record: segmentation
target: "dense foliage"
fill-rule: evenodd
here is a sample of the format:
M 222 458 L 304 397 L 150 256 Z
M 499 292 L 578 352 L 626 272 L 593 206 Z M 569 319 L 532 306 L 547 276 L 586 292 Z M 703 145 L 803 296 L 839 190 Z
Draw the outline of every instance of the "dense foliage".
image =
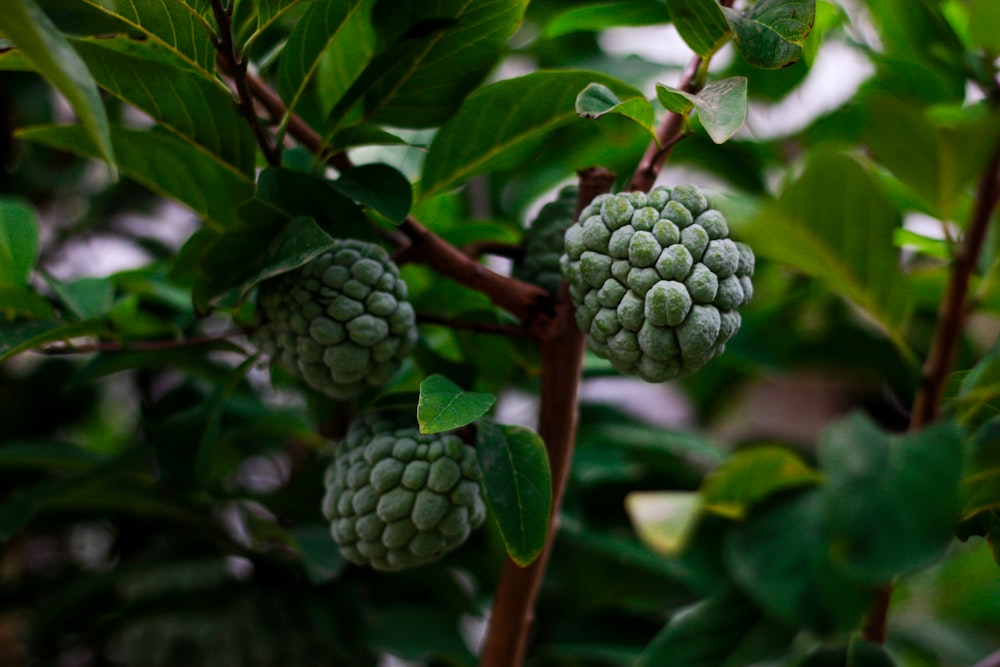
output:
M 1000 5 L 994 0 L 437 0 L 4 0 L 0 15 L 0 585 L 0 664 L 379 666 L 388 655 L 422 665 L 513 665 L 578 666 L 972 666 L 1000 647 L 1000 416 L 1000 235 L 991 226 L 1000 196 Z M 602 258 L 570 267 L 586 220 L 622 227 L 607 201 L 653 213 L 646 231 L 658 254 L 635 253 L 642 270 L 707 225 L 698 278 L 655 276 L 664 310 L 631 309 L 663 326 L 626 337 L 650 357 L 647 380 L 673 378 L 660 337 L 692 312 L 734 313 L 689 341 L 692 371 L 661 385 L 618 374 L 632 363 L 587 352 L 574 323 L 574 299 L 590 331 L 622 324 L 610 290 Z M 675 41 L 683 58 L 670 66 L 616 47 L 637 35 Z M 862 81 L 830 99 L 840 61 L 856 63 Z M 561 252 L 573 290 L 553 279 Z

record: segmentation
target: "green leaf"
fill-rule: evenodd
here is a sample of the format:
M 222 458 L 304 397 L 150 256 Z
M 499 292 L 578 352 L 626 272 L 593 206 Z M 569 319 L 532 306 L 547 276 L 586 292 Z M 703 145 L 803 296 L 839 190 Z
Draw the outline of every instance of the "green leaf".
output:
M 256 199 L 240 208 L 239 213 L 245 222 L 262 222 L 269 217 L 275 226 L 296 217 L 312 217 L 322 229 L 335 238 L 349 238 L 365 240 L 375 240 L 373 227 L 358 207 L 348 197 L 341 193 L 337 183 L 323 178 L 279 167 L 269 167 L 263 171 L 258 179 Z M 394 184 L 383 198 L 393 202 L 399 202 L 401 186 Z M 381 202 L 380 195 L 361 192 L 368 197 Z M 371 170 L 363 169 L 362 174 L 374 174 Z
M 80 472 L 88 469 L 101 460 L 101 457 L 93 452 L 74 445 L 43 441 L 14 441 L 0 446 L 0 469 L 44 469 L 65 472 Z
M 406 218 L 412 205 L 412 188 L 408 180 L 397 169 L 384 164 L 365 164 L 350 169 L 335 181 L 331 181 L 330 185 L 345 196 L 377 211 L 394 223 L 399 224 Z
M 675 614 L 661 631 L 655 636 L 638 661 L 636 667 L 731 667 L 753 664 L 787 647 L 792 637 L 791 633 L 769 621 L 757 607 L 734 587 L 728 585 L 722 587 L 710 597 Z
M 533 157 L 551 131 L 579 119 L 575 111 L 575 100 L 580 90 L 592 83 L 604 84 L 620 98 L 642 97 L 640 92 L 610 77 L 594 72 L 565 70 L 561 71 L 541 71 L 496 83 L 481 89 L 469 97 L 458 112 L 436 135 L 423 166 L 420 200 L 451 190 L 476 175 L 490 171 L 514 168 Z M 491 118 L 494 122 L 484 123 L 482 118 Z
M 235 3 L 233 18 L 234 30 L 236 26 L 247 26 L 239 32 L 236 39 L 242 43 L 242 52 L 246 53 L 259 36 L 270 26 L 299 4 L 301 0 L 242 0 Z
M 656 84 L 657 98 L 667 110 L 678 114 L 687 115 L 694 107 L 694 102 L 695 96 L 689 93 L 660 84 Z
M 62 341 L 67 341 L 75 337 L 104 333 L 106 328 L 103 322 L 97 321 L 69 322 L 58 320 L 35 320 L 24 322 L 0 322 L 0 361 L 26 350 L 36 348 L 51 342 Z
M 894 576 L 924 567 L 941 556 L 947 547 L 960 509 L 959 487 L 964 457 L 961 435 L 953 420 L 940 421 L 915 433 L 890 438 L 864 416 L 855 414 L 833 425 L 825 434 L 820 444 L 819 457 L 826 482 L 822 488 L 825 515 L 829 526 L 833 553 L 853 576 L 875 583 L 889 581 Z
M 901 328 L 909 312 L 910 294 L 899 268 L 898 252 L 893 245 L 894 230 L 899 226 L 899 214 L 869 170 L 852 157 L 840 155 L 822 155 L 810 161 L 801 177 L 784 191 L 776 204 L 765 207 L 751 223 L 740 230 L 741 238 L 752 246 L 756 254 L 787 264 L 818 280 L 828 288 L 859 306 L 909 360 L 914 358 Z
M 374 614 L 365 636 L 366 644 L 409 661 L 421 661 L 437 657 L 446 657 L 445 663 L 457 667 L 472 667 L 477 663 L 459 632 L 458 616 L 454 611 L 441 607 L 429 608 L 425 605 L 395 604 L 382 607 Z
M 53 84 L 69 103 L 78 117 L 90 141 L 96 148 L 95 155 L 108 163 L 112 170 L 116 171 L 116 162 L 107 115 L 95 81 L 80 56 L 41 10 L 33 0 L 5 0 L 5 6 L 0 15 L 0 34 L 4 35 L 21 50 L 37 71 Z
M 286 103 L 288 115 L 293 113 L 324 57 L 328 58 L 331 69 L 323 83 L 332 99 L 339 99 L 366 67 L 374 52 L 374 37 L 369 17 L 375 0 L 313 0 L 290 34 L 278 64 L 277 84 L 280 95 Z
M 685 43 L 696 53 L 704 58 L 711 57 L 725 42 L 729 38 L 730 28 L 717 0 L 665 0 L 671 19 Z
M 346 127 L 339 130 L 331 137 L 329 149 L 337 151 L 356 146 L 375 145 L 409 145 L 407 141 L 396 135 L 374 126 L 360 124 Z
M 708 85 L 696 95 L 657 84 L 657 97 L 667 109 L 676 113 L 687 114 L 693 107 L 697 109 L 702 124 L 714 143 L 719 144 L 723 143 L 733 136 L 742 126 L 745 120 L 747 111 L 747 79 L 743 77 L 730 77 Z
M 976 180 L 989 159 L 1000 133 L 1000 117 L 981 104 L 960 108 L 923 108 L 907 99 L 881 94 L 872 96 L 867 106 L 868 111 L 864 137 L 876 159 L 904 183 L 922 200 L 934 208 L 936 215 L 945 220 L 953 219 L 966 194 L 967 187 Z M 923 137 L 919 142 L 913 137 Z
M 157 193 L 176 200 L 208 220 L 227 226 L 234 224 L 236 219 L 235 207 L 252 196 L 253 184 L 245 175 L 225 166 L 205 153 L 173 135 L 156 129 L 145 131 L 116 126 L 111 129 L 112 139 L 122 172 Z M 98 157 L 97 150 L 80 126 L 34 126 L 17 131 L 18 138 L 87 157 Z
M 631 492 L 626 497 L 626 509 L 637 534 L 641 541 L 654 551 L 671 557 L 679 555 L 687 545 L 703 507 L 702 501 L 698 493 L 686 492 Z
M 291 530 L 290 535 L 302 561 L 303 566 L 310 581 L 315 584 L 324 584 L 336 578 L 347 564 L 332 537 L 329 524 L 322 524 L 302 526 Z
M 483 476 L 483 484 L 489 506 L 496 521 L 508 553 L 512 560 L 523 567 L 527 566 L 541 553 L 547 539 L 551 501 L 551 475 L 545 446 L 538 434 L 522 426 L 499 425 L 483 420 L 477 426 L 477 451 Z
M 859 622 L 870 601 L 872 590 L 857 583 L 837 570 L 831 558 L 831 546 L 827 538 L 823 512 L 823 499 L 818 491 L 810 491 L 765 506 L 731 529 L 724 542 L 724 558 L 732 577 L 749 596 L 766 611 L 789 627 L 805 627 L 822 634 L 851 629 Z
M 973 450 L 965 469 L 961 486 L 963 508 L 961 518 L 963 522 L 974 521 L 983 514 L 993 516 L 1000 508 L 1000 420 L 993 419 L 978 428 L 972 440 Z M 995 366 L 996 356 L 992 360 Z
M 75 40 L 74 44 L 89 67 L 99 86 L 118 98 L 145 112 L 160 124 L 245 174 L 252 175 L 255 164 L 256 146 L 250 126 L 239 113 L 233 94 L 214 79 L 188 67 L 162 45 L 152 40 L 140 41 L 127 37 L 116 37 L 91 40 Z
M 955 417 L 964 427 L 979 428 L 1000 414 L 1000 346 L 995 345 L 992 349 L 976 363 L 970 371 L 961 375 L 961 380 L 955 402 Z
M 623 1 L 598 4 L 588 4 L 578 7 L 573 7 L 564 11 L 548 21 L 542 33 L 544 37 L 550 39 L 571 33 L 584 31 L 595 32 L 618 26 L 641 26 L 668 22 L 671 18 L 665 10 L 663 3 L 657 0 L 621 0 Z
M 701 493 L 706 509 L 734 519 L 741 519 L 751 506 L 774 494 L 785 490 L 818 484 L 822 479 L 820 474 L 805 464 L 797 454 L 788 448 L 776 446 L 755 446 L 735 453 L 719 467 L 712 471 L 702 484 Z
M 184 2 L 157 0 L 80 0 L 88 5 L 121 20 L 148 38 L 165 46 L 174 54 L 210 78 L 214 73 L 216 52 L 212 40 L 216 27 Z
M 85 319 L 103 317 L 112 307 L 114 295 L 114 284 L 106 278 L 82 278 L 69 282 L 50 281 L 50 286 L 63 304 L 74 315 L 81 320 Z
M 296 217 L 276 230 L 263 230 L 249 226 L 239 226 L 221 236 L 206 249 L 203 259 L 210 267 L 196 291 L 196 303 L 202 307 L 210 303 L 227 307 L 239 305 L 253 287 L 267 279 L 295 269 L 334 247 L 337 241 L 319 227 L 312 218 Z
M 223 476 L 230 472 L 228 452 L 219 442 L 223 415 L 227 400 L 257 362 L 257 356 L 252 356 L 246 359 L 225 376 L 223 380 L 217 383 L 210 396 L 198 406 L 204 416 L 204 425 L 194 462 L 194 477 L 203 489 L 207 489 L 221 480 Z
M 576 97 L 575 107 L 578 115 L 585 118 L 596 119 L 608 113 L 619 114 L 633 121 L 648 131 L 652 137 L 656 140 L 656 133 L 654 125 L 654 113 L 652 105 L 643 97 L 634 97 L 623 102 L 607 87 L 601 84 L 591 83 Z
M 972 0 L 968 3 L 969 23 L 969 37 L 975 47 L 985 49 L 990 53 L 994 55 L 1000 54 L 1000 35 L 994 28 L 1000 24 L 1000 5 L 992 0 Z
M 818 647 L 811 652 L 799 663 L 797 667 L 895 667 L 896 663 L 886 649 L 878 644 L 857 638 L 853 638 L 846 646 L 830 647 Z
M 37 261 L 39 250 L 39 222 L 37 212 L 30 203 L 20 197 L 0 197 L 0 285 L 15 285 L 26 286 Z
M 730 8 L 721 8 L 733 31 L 737 46 L 744 58 L 753 66 L 766 69 L 774 69 L 787 66 L 798 60 L 802 54 L 801 44 L 809 33 L 815 19 L 815 0 L 760 0 L 752 5 L 747 15 Z
M 379 123 L 399 127 L 427 127 L 439 125 L 448 119 L 466 96 L 484 77 L 499 59 L 504 45 L 522 22 L 528 0 L 443 0 L 437 3 L 414 3 L 409 0 L 384 0 L 378 8 L 396 24 L 408 28 L 428 19 L 449 19 L 452 24 L 434 33 L 409 59 L 399 62 L 381 77 L 365 101 L 365 118 Z
M 4 318 L 10 320 L 20 317 L 35 319 L 49 319 L 55 316 L 52 306 L 46 298 L 33 291 L 30 287 L 8 284 L 0 284 L 0 315 Z
M 496 396 L 488 393 L 466 392 L 442 375 L 432 375 L 421 383 L 417 412 L 419 426 L 422 433 L 437 433 L 454 429 L 473 423 L 488 412 L 496 402 Z

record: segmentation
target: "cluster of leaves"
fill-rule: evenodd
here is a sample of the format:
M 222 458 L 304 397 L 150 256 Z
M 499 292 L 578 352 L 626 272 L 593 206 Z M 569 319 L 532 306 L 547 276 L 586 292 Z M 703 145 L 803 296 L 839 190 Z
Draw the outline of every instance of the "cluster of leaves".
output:
M 699 430 L 667 430 L 604 404 L 585 404 L 563 515 L 539 606 L 530 659 L 544 665 L 972 665 L 998 636 L 988 548 L 1000 538 L 1000 445 L 996 437 L 1000 366 L 971 330 L 958 351 L 947 419 L 909 435 L 898 408 L 916 394 L 953 255 L 976 204 L 974 186 L 999 143 L 997 8 L 990 0 L 866 0 L 879 44 L 866 44 L 867 26 L 830 0 L 757 0 L 734 9 L 711 0 L 554 1 L 238 0 L 223 20 L 209 0 L 7 0 L 0 18 L 0 93 L 12 110 L 0 147 L 0 361 L 0 539 L 4 539 L 1 610 L 28 614 L 23 642 L 33 659 L 54 661 L 69 653 L 125 664 L 207 663 L 373 665 L 385 653 L 434 665 L 476 664 L 460 626 L 482 618 L 506 553 L 522 565 L 535 559 L 546 540 L 549 472 L 538 436 L 526 428 L 480 422 L 476 438 L 493 522 L 459 551 L 420 571 L 376 576 L 342 562 L 319 512 L 328 435 L 342 432 L 351 410 L 308 392 L 275 370 L 270 388 L 242 341 L 218 327 L 250 328 L 254 285 L 320 255 L 335 238 L 390 239 L 410 214 L 453 245 L 519 242 L 527 209 L 583 167 L 603 164 L 628 182 L 664 113 L 643 91 L 683 120 L 670 164 L 695 169 L 733 194 L 718 198 L 739 237 L 759 256 L 756 296 L 725 356 L 681 384 Z M 484 331 L 513 324 L 489 299 L 417 264 L 403 266 L 415 309 L 426 317 L 415 357 L 382 395 L 364 396 L 362 405 L 412 404 L 425 433 L 461 427 L 485 416 L 506 388 L 536 395 L 541 359 L 531 342 Z M 820 438 L 742 428 L 733 451 L 704 436 L 760 379 L 817 372 L 832 377 L 841 401 L 868 410 L 826 426 Z M 765 141 L 739 132 L 749 109 L 798 95 L 826 45 L 848 44 L 869 60 L 873 73 L 845 103 L 802 128 Z M 660 64 L 607 52 L 598 37 L 613 28 L 672 24 L 699 60 L 686 87 Z M 86 237 L 123 240 L 146 259 L 139 269 L 59 279 L 58 259 Z M 877 590 L 903 576 L 887 649 L 862 641 L 856 633 Z M 973 306 L 985 317 L 1000 314 L 999 264 L 995 234 L 987 242 L 972 283 Z M 229 87 L 246 63 L 277 93 L 277 107 L 256 91 L 257 107 Z M 940 240 L 901 226 L 915 212 L 940 221 L 948 233 Z M 530 73 L 490 83 L 485 78 L 503 60 L 533 63 Z M 199 221 L 193 232 L 164 212 L 163 199 L 177 201 Z M 49 86 L 59 91 L 80 122 L 59 126 Z M 613 375 L 604 361 L 587 357 L 585 383 Z M 330 176 L 325 166 L 349 150 L 359 165 Z M 104 161 L 119 180 L 93 176 L 92 159 Z M 728 64 L 708 66 L 729 42 L 736 44 Z M 270 165 L 259 138 L 285 148 Z M 232 32 L 232 63 L 219 37 Z

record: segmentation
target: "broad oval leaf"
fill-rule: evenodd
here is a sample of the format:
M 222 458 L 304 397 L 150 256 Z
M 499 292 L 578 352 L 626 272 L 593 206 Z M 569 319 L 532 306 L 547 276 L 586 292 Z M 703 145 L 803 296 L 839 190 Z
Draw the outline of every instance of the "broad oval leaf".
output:
M 546 38 L 552 38 L 575 32 L 586 31 L 596 32 L 619 26 L 640 26 L 668 22 L 670 17 L 660 0 L 619 0 L 621 1 L 596 4 L 588 4 L 578 7 L 572 7 L 561 13 L 546 23 L 543 34 Z
M 729 37 L 730 29 L 717 0 L 665 0 L 671 19 L 685 43 L 696 53 L 704 58 L 711 56 L 722 46 Z
M 653 138 L 657 140 L 654 124 L 654 114 L 652 106 L 645 97 L 635 97 L 622 101 L 608 87 L 598 83 L 591 83 L 579 93 L 576 99 L 575 106 L 578 115 L 585 118 L 596 119 L 608 113 L 618 114 L 630 119 L 648 131 Z
M 21 50 L 38 72 L 54 85 L 70 104 L 96 149 L 95 153 L 115 171 L 116 162 L 107 115 L 95 81 L 80 56 L 33 0 L 5 0 L 3 9 L 0 13 L 0 33 Z
M 147 37 L 162 44 L 177 56 L 208 76 L 214 75 L 216 51 L 212 41 L 216 26 L 184 2 L 173 0 L 80 0 L 88 5 L 124 22 Z
M 731 8 L 722 8 L 726 18 L 733 31 L 738 48 L 746 60 L 753 66 L 766 69 L 774 69 L 789 65 L 798 60 L 802 52 L 801 45 L 812 28 L 816 13 L 815 0 L 760 0 L 752 6 L 747 14 Z
M 694 107 L 694 102 L 695 96 L 687 92 L 666 86 L 658 83 L 656 86 L 657 98 L 666 109 L 674 113 L 685 115 L 689 113 Z
M 862 414 L 854 414 L 831 427 L 821 440 L 819 456 L 826 482 L 822 488 L 825 515 L 829 528 L 833 553 L 837 554 L 842 566 L 854 576 L 873 583 L 889 581 L 893 577 L 927 565 L 942 555 L 949 544 L 959 512 L 959 486 L 964 456 L 961 434 L 952 420 L 938 422 L 915 433 L 890 438 Z
M 719 144 L 723 143 L 733 136 L 743 125 L 747 114 L 747 79 L 743 77 L 730 77 L 708 85 L 696 95 L 693 101 L 698 111 L 698 116 L 706 131 L 714 143 Z
M 353 168 L 343 174 L 339 179 L 330 182 L 331 186 L 345 196 L 375 210 L 396 224 L 401 223 L 409 213 L 412 203 L 412 188 L 408 180 L 396 169 L 386 164 L 365 164 Z
M 407 28 L 426 19 L 449 19 L 454 23 L 430 36 L 422 48 L 384 74 L 365 100 L 365 118 L 381 123 L 399 127 L 428 127 L 441 124 L 449 118 L 462 101 L 483 78 L 499 59 L 504 44 L 521 24 L 529 0 L 446 0 L 434 3 L 414 3 L 410 0 L 382 0 L 378 8 L 380 15 L 404 18 Z
M 87 277 L 67 282 L 61 282 L 50 280 L 50 286 L 64 306 L 75 316 L 80 319 L 96 318 L 105 316 L 112 307 L 114 298 L 114 284 L 106 278 Z
M 702 500 L 698 493 L 677 491 L 666 492 L 631 492 L 626 498 L 626 509 L 637 534 L 641 541 L 654 551 L 671 557 L 679 555 L 685 548 L 703 508 Z
M 792 632 L 767 618 L 759 608 L 731 584 L 722 586 L 708 598 L 676 613 L 645 649 L 635 667 L 721 667 L 753 664 L 785 649 L 794 636 Z
M 214 157 L 246 174 L 252 174 L 255 165 L 256 145 L 249 125 L 239 113 L 233 94 L 205 74 L 190 68 L 159 44 L 151 40 L 141 41 L 126 37 L 108 39 L 74 40 L 74 44 L 83 57 L 101 88 L 148 114 L 160 124 Z
M 0 285 L 15 285 L 26 286 L 37 261 L 39 250 L 39 222 L 36 210 L 29 202 L 18 197 L 0 197 Z
M 909 360 L 914 356 L 901 329 L 909 310 L 910 294 L 899 268 L 898 252 L 893 245 L 893 235 L 900 222 L 899 214 L 869 170 L 854 158 L 842 155 L 820 155 L 812 160 L 798 180 L 786 188 L 776 203 L 763 209 L 749 224 L 740 229 L 740 237 L 751 245 L 758 255 L 785 263 L 817 279 L 828 288 L 859 306 Z
M 231 307 L 239 305 L 253 287 L 267 279 L 295 269 L 335 246 L 337 242 L 310 218 L 297 217 L 273 231 L 250 225 L 240 225 L 219 236 L 205 251 L 201 259 L 207 270 L 199 279 L 194 291 L 196 304 L 203 309 L 209 304 Z
M 780 491 L 818 484 L 822 478 L 820 474 L 805 464 L 799 456 L 788 448 L 770 445 L 753 447 L 736 452 L 720 466 L 711 472 L 702 484 L 701 493 L 706 509 L 734 519 L 741 519 L 751 506 Z
M 508 553 L 513 561 L 523 567 L 528 565 L 541 553 L 547 539 L 551 501 L 551 474 L 544 444 L 538 434 L 522 426 L 499 425 L 485 420 L 478 424 L 476 446 L 482 472 L 487 501 L 495 518 Z
M 287 115 L 293 113 L 307 87 L 324 58 L 328 58 L 329 74 L 323 82 L 328 96 L 338 100 L 365 68 L 374 53 L 374 37 L 370 21 L 370 12 L 375 0 L 313 0 L 289 36 L 278 64 L 278 90 L 287 107 Z
M 762 507 L 730 530 L 724 542 L 724 558 L 731 576 L 750 597 L 767 612 L 791 627 L 805 627 L 822 634 L 851 629 L 857 625 L 870 601 L 872 588 L 858 583 L 837 570 L 830 557 L 831 549 L 823 519 L 822 500 L 819 491 L 812 490 Z
M 435 374 L 427 378 L 421 383 L 417 411 L 417 419 L 421 433 L 432 434 L 455 429 L 472 423 L 486 414 L 496 401 L 496 396 L 490 393 L 466 392 L 442 375 Z
M 20 318 L 39 319 L 50 319 L 55 317 L 54 309 L 47 299 L 27 286 L 16 284 L 0 284 L 0 322 L 4 319 L 11 320 Z
M 561 71 L 542 71 L 492 84 L 479 90 L 468 98 L 457 113 L 435 136 L 424 164 L 419 199 L 423 200 L 456 187 L 474 176 L 491 170 L 514 167 L 533 156 L 550 131 L 576 120 L 575 101 L 581 89 L 592 83 L 605 85 L 620 98 L 642 97 L 639 91 L 611 77 L 594 72 L 565 70 Z M 489 117 L 493 122 L 482 122 Z
M 156 130 L 147 131 L 113 126 L 111 132 L 120 167 L 123 173 L 162 195 L 176 200 L 210 221 L 226 226 L 234 224 L 236 220 L 235 207 L 252 196 L 253 184 L 245 175 L 221 163 L 197 148 L 169 133 Z M 84 130 L 78 126 L 36 126 L 17 131 L 18 138 L 87 157 L 98 158 L 98 151 Z

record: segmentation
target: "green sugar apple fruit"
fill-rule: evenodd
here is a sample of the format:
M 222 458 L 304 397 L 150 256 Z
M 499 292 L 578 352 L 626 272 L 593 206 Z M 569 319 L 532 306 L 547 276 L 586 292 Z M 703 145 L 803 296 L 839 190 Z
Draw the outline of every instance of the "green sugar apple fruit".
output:
M 725 344 L 741 326 L 740 308 L 749 302 L 753 290 L 750 278 L 754 269 L 754 255 L 747 245 L 729 240 L 727 223 L 721 212 L 712 208 L 703 192 L 693 185 L 680 185 L 673 188 L 657 187 L 647 194 L 639 192 L 597 196 L 565 234 L 561 270 L 570 287 L 570 295 L 576 309 L 576 323 L 589 337 L 589 347 L 598 355 L 609 360 L 617 371 L 655 383 L 691 374 L 724 351 Z
M 576 186 L 567 186 L 560 191 L 556 199 L 544 205 L 524 235 L 524 255 L 519 261 L 515 262 L 512 273 L 513 277 L 539 286 L 553 294 L 557 292 L 562 278 L 560 271 L 560 257 L 563 251 L 563 238 L 566 231 L 574 222 L 578 190 Z
M 325 474 L 326 492 L 323 503 L 323 513 L 331 522 L 331 532 L 345 558 L 357 564 L 367 564 L 379 570 L 398 570 L 429 563 L 461 545 L 484 520 L 486 512 L 479 482 L 480 474 L 475 450 L 453 434 L 421 435 L 411 416 L 396 412 L 374 412 L 353 421 L 346 438 L 336 446 L 333 462 Z
M 353 398 L 369 387 L 378 387 L 388 381 L 414 347 L 417 337 L 415 313 L 407 298 L 407 286 L 400 277 L 398 268 L 380 246 L 356 240 L 338 240 L 336 246 L 296 270 L 265 281 L 258 288 L 257 305 L 260 324 L 254 334 L 255 343 L 276 362 L 317 390 L 339 399 Z

